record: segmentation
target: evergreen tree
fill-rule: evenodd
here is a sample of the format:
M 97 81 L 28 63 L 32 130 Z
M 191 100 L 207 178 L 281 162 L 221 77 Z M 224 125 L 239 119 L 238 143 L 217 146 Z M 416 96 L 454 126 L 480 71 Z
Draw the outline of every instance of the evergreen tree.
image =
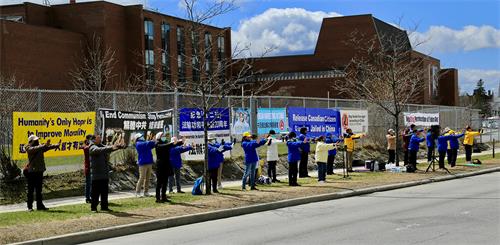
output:
M 493 97 L 488 95 L 484 87 L 484 82 L 481 78 L 477 83 L 476 88 L 473 93 L 473 102 L 472 106 L 474 109 L 478 109 L 480 110 L 480 114 L 484 116 L 485 117 L 487 117 L 491 115 L 491 105 L 490 103 L 492 98 Z

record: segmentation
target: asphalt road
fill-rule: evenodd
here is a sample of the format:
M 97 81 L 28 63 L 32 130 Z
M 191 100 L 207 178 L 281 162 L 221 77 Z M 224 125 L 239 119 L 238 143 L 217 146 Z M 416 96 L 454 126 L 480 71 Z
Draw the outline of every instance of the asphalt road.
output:
M 367 195 L 304 205 L 184 226 L 99 241 L 92 244 L 150 244 L 306 244 L 500 244 L 500 172 L 484 175 Z

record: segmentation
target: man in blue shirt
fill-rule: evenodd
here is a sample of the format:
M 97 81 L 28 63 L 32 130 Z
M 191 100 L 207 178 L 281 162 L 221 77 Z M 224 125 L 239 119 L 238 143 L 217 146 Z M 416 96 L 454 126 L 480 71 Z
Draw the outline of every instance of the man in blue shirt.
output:
M 250 132 L 244 132 L 241 145 L 244 151 L 245 157 L 245 171 L 242 180 L 242 190 L 245 191 L 246 189 L 247 178 L 250 177 L 250 182 L 251 190 L 258 190 L 255 187 L 255 173 L 256 165 L 259 159 L 257 152 L 257 148 L 265 144 L 268 141 L 265 139 L 261 139 L 258 143 L 256 140 L 252 140 L 252 136 Z
M 425 138 L 420 138 L 420 133 L 424 131 L 421 129 L 419 130 L 418 130 L 411 136 L 409 146 L 408 148 L 409 152 L 409 162 L 407 170 L 409 172 L 414 172 L 417 168 L 416 169 L 417 159 L 417 155 L 419 148 L 421 142 L 425 141 Z
M 307 170 L 308 161 L 308 157 L 310 150 L 310 144 L 308 143 L 304 143 L 301 147 L 301 155 L 299 167 L 299 178 L 303 178 L 310 177 L 308 174 L 308 168 Z M 307 134 L 307 128 L 304 127 L 300 129 L 300 134 L 298 138 L 299 141 L 304 141 L 308 139 Z

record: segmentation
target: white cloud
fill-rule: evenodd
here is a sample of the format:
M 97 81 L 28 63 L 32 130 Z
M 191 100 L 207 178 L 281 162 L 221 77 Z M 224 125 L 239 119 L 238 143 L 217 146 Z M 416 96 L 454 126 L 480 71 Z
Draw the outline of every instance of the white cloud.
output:
M 240 21 L 239 27 L 232 31 L 232 40 L 233 46 L 237 45 L 240 47 L 248 45 L 252 56 L 259 56 L 271 47 L 272 51 L 270 54 L 278 54 L 303 51 L 314 49 L 319 33 L 320 28 L 323 18 L 329 17 L 342 16 L 336 12 L 310 11 L 300 8 L 287 8 L 283 9 L 271 8 L 264 12 L 249 19 Z
M 460 30 L 456 30 L 443 26 L 432 26 L 424 33 L 415 32 L 411 37 L 413 43 L 424 42 L 419 46 L 415 48 L 425 53 L 442 52 L 471 51 L 486 48 L 500 48 L 500 30 L 488 25 L 476 26 L 469 25 Z
M 498 88 L 500 81 L 500 70 L 492 70 L 470 69 L 459 69 L 458 71 L 459 79 L 460 93 L 465 92 L 471 94 L 476 86 L 478 80 L 481 79 L 484 81 L 484 86 L 486 90 L 492 90 L 496 93 L 498 92 Z
M 2 4 L 0 5 L 4 5 L 19 4 L 25 2 L 37 3 L 38 4 L 43 4 L 44 0 L 2 0 Z M 145 0 L 106 0 L 106 1 L 115 3 L 123 5 L 144 4 Z M 59 4 L 65 4 L 70 2 L 70 0 L 49 0 L 50 4 L 54 5 Z M 89 2 L 98 1 L 96 0 L 76 0 L 77 4 L 79 2 Z

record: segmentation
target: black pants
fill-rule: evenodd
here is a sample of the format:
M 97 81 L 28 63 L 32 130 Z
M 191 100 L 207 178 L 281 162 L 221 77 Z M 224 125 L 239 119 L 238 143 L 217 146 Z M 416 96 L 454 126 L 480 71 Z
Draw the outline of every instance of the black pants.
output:
M 268 164 L 268 176 L 273 182 L 277 180 L 276 175 L 276 167 L 277 161 L 269 161 Z
M 28 191 L 27 194 L 27 205 L 28 209 L 32 209 L 33 207 L 33 196 L 35 192 L 36 194 L 37 209 L 42 209 L 45 207 L 42 201 L 43 200 L 42 196 L 43 176 L 43 172 L 31 172 L 26 176 L 27 178 Z
M 456 165 L 456 161 L 458 152 L 458 149 L 449 149 L 448 152 L 448 162 L 452 168 L 453 167 Z
M 165 199 L 163 200 L 167 199 L 166 193 L 167 189 L 168 181 L 169 178 L 164 170 L 160 169 L 157 169 L 156 175 L 157 179 L 156 186 L 156 199 L 158 200 Z
M 466 160 L 468 162 L 472 161 L 472 145 L 469 145 L 465 144 L 464 147 L 465 148 Z
M 388 162 L 389 163 L 395 163 L 395 150 L 388 150 L 389 157 Z
M 294 162 L 289 162 L 289 167 L 288 174 L 289 184 L 290 186 L 298 184 L 297 183 L 297 174 L 298 170 L 297 167 L 297 163 L 296 161 Z
M 302 178 L 308 177 L 308 171 L 307 167 L 308 163 L 308 152 L 303 152 L 305 151 L 301 152 L 301 158 L 299 166 L 299 177 Z
M 404 150 L 404 165 L 407 165 L 409 162 L 409 152 L 408 150 Z M 396 167 L 397 166 L 400 164 L 396 163 Z
M 432 161 L 434 153 L 434 147 L 429 147 L 427 150 L 427 161 L 430 162 Z
M 327 161 L 326 174 L 330 175 L 334 174 L 334 166 L 335 156 L 337 155 L 328 155 Z
M 101 179 L 99 180 L 92 180 L 91 199 L 91 209 L 92 211 L 97 210 L 97 207 L 99 203 L 99 198 L 100 196 L 101 204 L 101 210 L 106 209 L 108 209 L 108 204 L 109 180 L 107 179 Z
M 439 168 L 445 168 L 445 162 L 444 162 L 446 155 L 447 152 L 445 151 L 439 151 Z
M 215 169 L 210 169 L 208 170 L 209 174 L 209 181 L 207 183 L 208 186 L 207 186 L 209 189 L 211 185 L 212 187 L 212 191 L 215 192 L 219 190 L 217 190 L 218 172 L 218 168 L 213 168 Z
M 409 151 L 409 160 L 408 164 L 411 165 L 416 168 L 417 160 L 417 152 L 419 151 Z

